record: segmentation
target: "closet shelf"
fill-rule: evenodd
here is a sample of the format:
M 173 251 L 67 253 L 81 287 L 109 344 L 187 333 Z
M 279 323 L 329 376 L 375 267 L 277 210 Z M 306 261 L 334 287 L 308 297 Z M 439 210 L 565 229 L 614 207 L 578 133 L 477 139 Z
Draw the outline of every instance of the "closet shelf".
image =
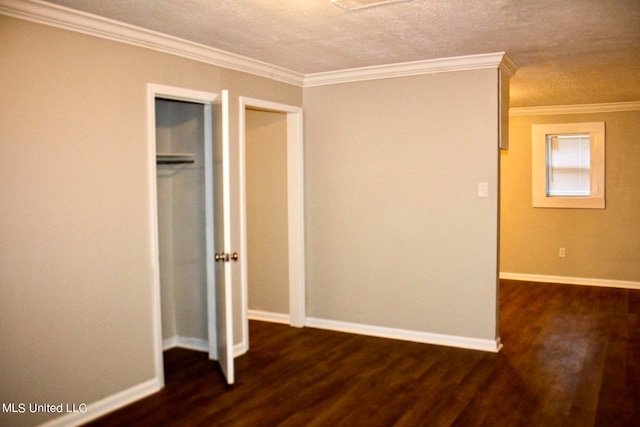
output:
M 173 164 L 190 163 L 194 163 L 194 155 L 189 153 L 156 153 L 156 164 Z

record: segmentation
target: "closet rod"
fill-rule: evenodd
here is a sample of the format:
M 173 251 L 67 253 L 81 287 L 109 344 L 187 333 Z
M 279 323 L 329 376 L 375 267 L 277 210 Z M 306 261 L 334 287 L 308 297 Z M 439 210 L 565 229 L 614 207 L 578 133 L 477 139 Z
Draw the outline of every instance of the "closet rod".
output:
M 194 159 L 157 159 L 156 163 L 159 164 L 183 164 L 190 163 L 188 164 L 194 163 Z
M 173 164 L 194 163 L 194 158 L 193 154 L 187 153 L 156 153 L 156 164 Z

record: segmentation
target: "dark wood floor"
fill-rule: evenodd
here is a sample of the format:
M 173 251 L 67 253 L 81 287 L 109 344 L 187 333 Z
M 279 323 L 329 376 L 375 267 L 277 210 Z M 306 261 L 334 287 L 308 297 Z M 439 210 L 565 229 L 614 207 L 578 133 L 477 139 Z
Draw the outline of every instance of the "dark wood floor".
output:
M 236 359 L 237 383 L 229 388 L 224 385 L 214 362 L 207 361 L 206 354 L 180 349 L 165 352 L 166 386 L 162 391 L 93 422 L 91 426 L 159 425 L 164 426 L 509 426 L 640 426 L 640 291 L 564 285 L 503 281 L 500 290 L 500 333 L 505 348 L 498 354 L 398 341 L 252 321 L 250 325 L 251 352 Z

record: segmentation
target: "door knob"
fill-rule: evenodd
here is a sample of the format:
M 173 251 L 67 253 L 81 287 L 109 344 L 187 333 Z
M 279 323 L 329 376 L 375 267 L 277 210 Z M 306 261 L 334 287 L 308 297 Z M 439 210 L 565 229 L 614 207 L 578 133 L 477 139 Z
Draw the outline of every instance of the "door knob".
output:
M 215 253 L 214 258 L 216 262 L 228 262 L 231 260 L 235 261 L 233 262 L 238 262 L 239 256 L 237 252 L 234 252 L 231 256 L 227 253 Z

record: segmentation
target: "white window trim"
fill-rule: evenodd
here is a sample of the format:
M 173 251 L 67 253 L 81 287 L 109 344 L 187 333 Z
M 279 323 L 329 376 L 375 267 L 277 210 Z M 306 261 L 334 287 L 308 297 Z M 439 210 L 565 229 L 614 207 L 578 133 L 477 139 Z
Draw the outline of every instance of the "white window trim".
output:
M 580 123 L 542 124 L 532 125 L 532 197 L 533 207 L 552 208 L 576 208 L 605 209 L 605 122 L 586 122 Z M 577 133 L 590 133 L 590 146 L 591 160 L 590 175 L 591 195 L 586 197 L 569 197 L 547 196 L 546 165 L 546 136 L 550 134 L 574 134 Z

